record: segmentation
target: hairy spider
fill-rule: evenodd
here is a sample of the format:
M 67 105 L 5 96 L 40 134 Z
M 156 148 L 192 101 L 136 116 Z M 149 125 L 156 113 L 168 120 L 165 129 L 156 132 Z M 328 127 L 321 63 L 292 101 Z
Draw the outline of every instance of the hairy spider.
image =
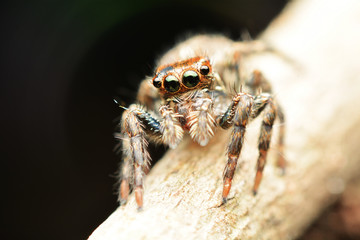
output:
M 125 108 L 120 124 L 121 132 L 115 135 L 122 143 L 123 163 L 120 172 L 120 179 L 119 200 L 122 204 L 127 201 L 131 185 L 134 189 L 136 202 L 140 209 L 143 205 L 143 185 L 145 173 L 148 171 L 150 158 L 147 148 L 148 144 L 147 140 L 158 142 L 167 145 L 171 148 L 175 148 L 186 132 L 201 146 L 205 146 L 213 136 L 216 126 L 225 129 L 231 128 L 232 132 L 227 151 L 227 161 L 223 175 L 223 183 L 222 200 L 224 204 L 227 200 L 237 163 L 243 144 L 247 124 L 262 113 L 262 122 L 258 146 L 259 154 L 253 193 L 257 192 L 262 176 L 270 143 L 273 124 L 276 117 L 280 118 L 279 148 L 280 153 L 277 165 L 284 169 L 285 161 L 282 156 L 284 129 L 284 116 L 280 107 L 276 102 L 271 94 L 271 86 L 259 70 L 250 70 L 248 76 L 244 77 L 240 73 L 240 64 L 247 56 L 265 50 L 257 41 L 247 42 L 234 42 L 224 37 L 201 35 L 192 38 L 179 45 L 166 54 L 161 60 L 153 78 L 145 80 L 141 83 L 137 99 L 138 103 Z M 234 95 L 228 85 L 241 86 L 241 90 Z

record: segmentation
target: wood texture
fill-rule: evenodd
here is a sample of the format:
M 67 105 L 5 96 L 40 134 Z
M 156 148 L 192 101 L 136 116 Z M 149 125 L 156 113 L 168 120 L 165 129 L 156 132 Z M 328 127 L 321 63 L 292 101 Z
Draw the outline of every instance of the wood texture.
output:
M 273 22 L 260 38 L 275 48 L 277 53 L 264 53 L 255 55 L 246 63 L 248 68 L 259 68 L 272 83 L 276 97 L 283 106 L 287 123 L 285 156 L 288 162 L 286 174 L 281 176 L 274 165 L 277 154 L 276 142 L 272 142 L 270 153 L 258 194 L 254 197 L 251 192 L 254 178 L 257 155 L 257 141 L 259 122 L 255 121 L 248 128 L 245 145 L 235 175 L 228 203 L 221 206 L 222 174 L 226 160 L 225 151 L 230 131 L 217 130 L 216 135 L 205 148 L 188 140 L 183 141 L 175 150 L 169 151 L 147 176 L 145 184 L 144 211 L 137 212 L 133 195 L 126 206 L 119 207 L 88 239 L 93 240 L 128 239 L 293 239 L 299 236 L 304 230 L 325 207 L 339 197 L 348 181 L 353 177 L 360 174 L 360 106 L 360 63 L 358 59 L 360 55 L 360 2 L 356 0 L 351 1 L 305 0 L 291 3 L 277 19 Z M 273 133 L 277 134 L 276 124 Z

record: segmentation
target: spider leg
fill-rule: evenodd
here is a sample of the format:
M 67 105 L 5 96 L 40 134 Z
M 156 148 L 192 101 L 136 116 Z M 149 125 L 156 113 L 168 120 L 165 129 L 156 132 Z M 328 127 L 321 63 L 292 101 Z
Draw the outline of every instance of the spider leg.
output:
M 278 144 L 278 152 L 279 152 L 277 161 L 276 165 L 281 168 L 283 173 L 285 172 L 286 163 L 283 152 L 284 145 L 285 123 L 285 117 L 283 111 L 281 107 L 277 102 L 276 105 L 277 111 L 277 115 L 279 118 L 280 122 Z M 271 85 L 268 81 L 259 70 L 254 70 L 251 75 L 250 79 L 248 80 L 247 85 L 251 88 L 253 95 L 257 92 L 264 92 L 271 93 Z
M 125 204 L 128 198 L 130 190 L 129 186 L 130 182 L 133 178 L 133 163 L 132 159 L 128 157 L 128 153 L 124 153 L 128 148 L 125 147 L 125 145 L 129 145 L 124 143 L 129 141 L 129 139 L 124 138 L 123 141 L 123 145 L 122 149 L 123 153 L 123 164 L 120 171 L 120 187 L 119 191 L 118 200 L 120 204 L 121 205 Z
M 148 143 L 146 138 L 156 142 L 161 142 L 168 145 L 173 148 L 176 146 L 183 136 L 183 130 L 177 118 L 178 114 L 174 113 L 167 105 L 162 106 L 159 110 L 163 119 L 161 122 L 149 113 L 144 110 L 140 105 L 133 104 L 123 113 L 121 123 L 122 134 L 119 135 L 122 140 L 122 149 L 124 162 L 120 173 L 121 177 L 119 200 L 121 204 L 124 204 L 127 200 L 130 190 L 129 185 L 134 185 L 135 198 L 139 209 L 141 209 L 143 205 L 143 189 L 144 175 L 149 171 L 150 156 L 147 150 Z
M 247 86 L 251 88 L 252 92 L 252 94 L 256 94 L 259 92 L 264 92 L 271 93 L 272 89 L 271 90 L 271 85 L 269 82 L 263 75 L 260 70 L 254 70 L 251 75 L 249 79 L 246 83 Z
M 140 106 L 135 104 L 129 106 L 122 115 L 121 125 L 122 133 L 118 135 L 122 142 L 122 149 L 124 162 L 120 173 L 121 177 L 119 200 L 121 204 L 124 204 L 127 200 L 129 193 L 129 185 L 134 185 L 135 198 L 139 209 L 141 209 L 143 205 L 143 184 L 145 173 L 149 169 L 150 157 L 147 148 L 148 143 L 145 138 L 147 133 L 156 138 L 160 135 L 160 123 Z
M 284 143 L 285 125 L 285 117 L 282 108 L 278 103 L 277 105 L 277 115 L 280 121 L 279 131 L 278 146 L 278 153 L 279 151 L 277 162 L 276 164 L 280 169 L 281 167 L 283 175 L 285 173 L 285 169 L 287 164 L 284 155 Z
M 233 124 L 233 130 L 231 135 L 231 139 L 228 148 L 228 160 L 226 166 L 224 170 L 223 181 L 223 191 L 222 195 L 223 203 L 226 203 L 229 192 L 231 188 L 232 181 L 236 167 L 237 163 L 243 144 L 244 136 L 247 124 L 250 119 L 250 116 L 253 102 L 253 98 L 249 95 L 245 93 L 238 93 L 233 99 L 231 104 L 228 109 L 220 119 L 219 118 L 218 124 L 224 129 L 228 128 Z
M 264 112 L 260 133 L 258 146 L 259 150 L 259 155 L 257 163 L 257 170 L 253 190 L 254 195 L 256 194 L 262 178 L 263 172 L 264 167 L 266 163 L 266 159 L 270 143 L 272 131 L 273 124 L 277 114 L 277 107 L 272 98 L 270 94 L 266 93 L 263 93 L 255 97 L 254 102 L 254 106 L 252 110 L 251 117 L 255 118 L 262 112 Z

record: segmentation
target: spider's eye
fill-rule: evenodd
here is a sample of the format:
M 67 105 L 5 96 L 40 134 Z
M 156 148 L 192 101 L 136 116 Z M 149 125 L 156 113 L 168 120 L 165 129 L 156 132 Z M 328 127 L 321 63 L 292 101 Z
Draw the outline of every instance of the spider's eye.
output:
M 156 77 L 153 81 L 153 83 L 154 87 L 159 88 L 161 87 L 161 80 L 157 78 Z
M 210 70 L 208 66 L 206 65 L 202 65 L 200 68 L 200 73 L 203 75 L 207 75 L 208 74 Z
M 175 76 L 171 75 L 169 75 L 165 78 L 164 85 L 165 89 L 170 92 L 177 92 L 180 88 L 180 84 L 178 80 Z
M 182 81 L 185 86 L 189 88 L 195 87 L 198 83 L 199 83 L 200 79 L 198 75 L 195 71 L 191 70 L 187 70 L 183 75 Z

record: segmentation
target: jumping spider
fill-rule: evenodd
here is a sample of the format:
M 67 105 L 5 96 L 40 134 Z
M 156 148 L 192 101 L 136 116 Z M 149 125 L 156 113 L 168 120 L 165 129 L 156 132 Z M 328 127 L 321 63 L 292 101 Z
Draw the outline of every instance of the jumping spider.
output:
M 253 43 L 234 42 L 223 37 L 215 36 L 198 36 L 189 40 L 173 50 L 163 58 L 163 63 L 157 68 L 154 78 L 142 81 L 138 95 L 138 104 L 131 104 L 123 113 L 120 125 L 121 132 L 115 135 L 122 142 L 123 164 L 120 174 L 119 200 L 122 204 L 126 202 L 130 191 L 130 186 L 134 186 L 135 197 L 139 210 L 143 205 L 143 185 L 145 173 L 148 171 L 150 158 L 147 148 L 148 144 L 147 140 L 158 142 L 167 145 L 171 148 L 175 148 L 187 131 L 191 138 L 204 147 L 214 135 L 214 128 L 219 127 L 226 129 L 231 128 L 232 132 L 227 151 L 228 160 L 224 169 L 222 199 L 224 204 L 227 200 L 239 156 L 242 148 L 247 124 L 262 113 L 262 122 L 258 146 L 259 154 L 253 193 L 257 192 L 262 176 L 270 143 L 273 124 L 276 117 L 280 118 L 279 149 L 279 157 L 277 165 L 284 169 L 285 162 L 282 156 L 284 129 L 284 116 L 280 107 L 276 102 L 271 94 L 271 87 L 260 71 L 256 70 L 251 71 L 247 79 L 240 78 L 240 62 L 248 55 L 257 52 L 257 45 Z M 227 77 L 248 90 L 231 94 Z M 192 53 L 183 53 L 186 48 L 193 49 Z M 207 52 L 206 56 L 195 52 Z M 171 62 L 172 57 L 180 60 Z M 187 58 L 181 55 L 194 55 Z M 216 61 L 212 62 L 212 56 Z

